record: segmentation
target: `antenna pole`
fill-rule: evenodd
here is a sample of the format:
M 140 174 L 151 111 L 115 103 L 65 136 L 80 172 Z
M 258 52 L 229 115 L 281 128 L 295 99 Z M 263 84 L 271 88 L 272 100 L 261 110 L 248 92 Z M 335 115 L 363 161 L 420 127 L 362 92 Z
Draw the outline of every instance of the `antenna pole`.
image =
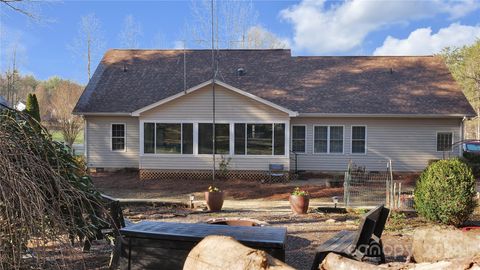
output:
M 186 43 L 184 39 L 183 42 L 183 63 L 184 79 L 183 77 L 184 81 L 184 93 L 185 95 L 187 90 L 186 81 Z
M 216 180 L 216 154 L 215 156 L 216 148 L 216 143 L 215 120 L 216 120 L 215 113 L 216 113 L 215 109 L 215 79 L 216 75 L 215 64 L 215 49 L 214 44 L 215 46 L 214 33 L 214 0 L 211 0 L 211 19 L 212 27 L 211 29 L 212 33 L 211 38 L 212 38 L 211 42 L 212 48 L 212 104 L 213 102 L 212 111 L 212 132 L 213 136 L 212 140 L 213 144 L 213 153 L 212 151 L 213 157 L 212 180 Z

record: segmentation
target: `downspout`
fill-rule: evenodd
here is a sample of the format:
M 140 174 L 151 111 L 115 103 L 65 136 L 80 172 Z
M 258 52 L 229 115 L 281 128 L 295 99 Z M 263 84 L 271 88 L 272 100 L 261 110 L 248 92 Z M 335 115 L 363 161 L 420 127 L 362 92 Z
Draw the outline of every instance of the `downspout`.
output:
M 87 166 L 87 168 L 89 167 L 88 152 L 87 142 L 88 140 L 87 120 L 85 116 L 82 116 L 84 120 L 84 151 L 84 155 Z

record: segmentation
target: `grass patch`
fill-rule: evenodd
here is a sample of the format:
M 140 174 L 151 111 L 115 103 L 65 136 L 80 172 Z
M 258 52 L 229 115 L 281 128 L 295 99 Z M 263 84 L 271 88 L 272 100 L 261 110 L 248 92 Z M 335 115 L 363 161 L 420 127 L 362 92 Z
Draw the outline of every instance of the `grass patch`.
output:
M 49 130 L 50 134 L 52 135 L 52 139 L 55 141 L 64 142 L 63 136 L 60 130 Z M 84 134 L 82 130 L 77 137 L 74 143 L 75 144 L 83 144 L 84 142 Z

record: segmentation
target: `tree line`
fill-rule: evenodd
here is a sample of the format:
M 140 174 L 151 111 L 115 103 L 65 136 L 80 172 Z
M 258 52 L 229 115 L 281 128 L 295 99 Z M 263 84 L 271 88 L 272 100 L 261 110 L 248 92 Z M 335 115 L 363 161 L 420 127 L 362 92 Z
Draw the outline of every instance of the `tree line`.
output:
M 453 77 L 461 87 L 465 95 L 479 116 L 480 114 L 480 39 L 471 45 L 460 47 L 450 47 L 446 48 L 440 53 L 449 69 Z M 465 138 L 474 139 L 480 139 L 480 119 L 477 115 L 477 117 L 464 123 L 466 127 L 465 130 L 466 134 Z
M 50 130 L 60 131 L 66 144 L 71 146 L 84 127 L 82 118 L 71 113 L 83 90 L 84 86 L 72 81 L 63 79 L 59 77 L 52 77 L 47 80 L 37 80 L 33 75 L 22 75 L 16 70 L 10 70 L 0 75 L 0 96 L 5 97 L 12 107 L 16 107 L 20 102 L 27 105 L 26 111 L 32 113 L 35 119 L 39 120 Z M 32 101 L 33 98 L 39 102 Z M 38 109 L 34 108 L 38 105 Z M 38 110 L 38 118 L 36 115 Z

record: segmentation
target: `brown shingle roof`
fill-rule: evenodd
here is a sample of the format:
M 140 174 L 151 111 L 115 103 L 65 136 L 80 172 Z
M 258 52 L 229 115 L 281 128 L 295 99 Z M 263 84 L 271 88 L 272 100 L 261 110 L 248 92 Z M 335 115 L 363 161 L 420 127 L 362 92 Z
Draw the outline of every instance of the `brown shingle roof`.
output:
M 449 72 L 441 58 L 432 56 L 390 57 L 292 57 L 289 50 L 220 50 L 218 54 L 219 80 L 223 82 L 299 113 L 348 114 L 452 115 L 474 115 L 475 113 Z M 78 113 L 130 113 L 158 101 L 178 93 L 184 90 L 183 69 L 183 50 L 111 50 L 106 53 L 81 97 L 74 111 Z M 211 50 L 191 50 L 186 52 L 187 80 L 187 89 L 211 79 Z M 238 76 L 237 71 L 241 66 L 247 73 L 243 76 Z

